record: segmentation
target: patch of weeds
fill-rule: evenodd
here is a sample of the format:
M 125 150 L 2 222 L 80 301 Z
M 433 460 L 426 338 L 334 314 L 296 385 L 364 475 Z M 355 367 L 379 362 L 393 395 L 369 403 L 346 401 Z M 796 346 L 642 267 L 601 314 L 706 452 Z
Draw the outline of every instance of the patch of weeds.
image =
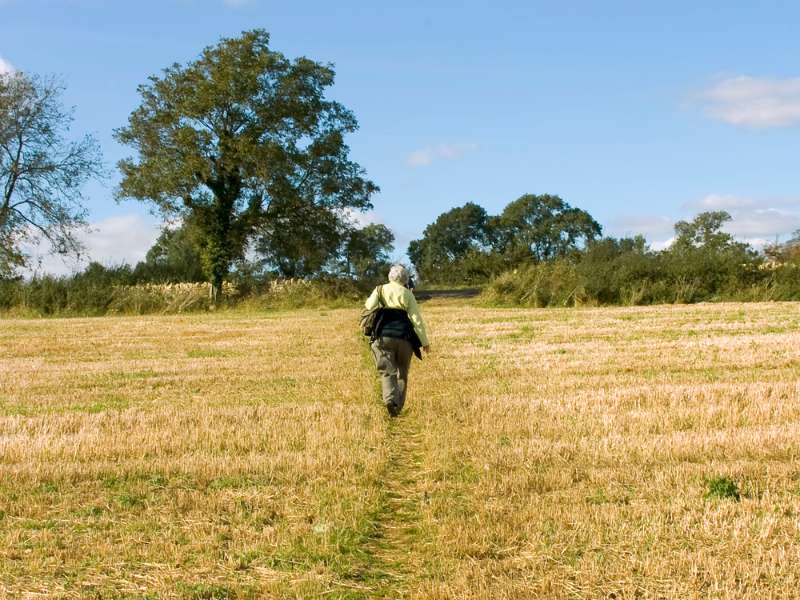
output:
M 236 598 L 238 595 L 236 591 L 226 586 L 200 583 L 189 584 L 185 583 L 179 583 L 177 587 L 181 598 L 188 600 L 224 600 Z
M 592 494 L 586 497 L 587 503 L 595 505 L 599 505 L 606 504 L 611 502 L 604 490 L 601 488 L 597 488 Z
M 130 405 L 129 399 L 122 396 L 114 395 L 106 397 L 102 400 L 89 405 L 81 405 L 76 407 L 77 411 L 81 412 L 85 411 L 91 414 L 95 414 L 112 410 L 121 411 L 127 409 Z
M 40 520 L 31 519 L 29 520 L 22 521 L 20 525 L 22 529 L 31 530 L 53 530 L 57 528 L 58 524 L 55 520 L 50 519 Z
M 211 490 L 238 489 L 257 487 L 262 484 L 260 482 L 252 478 L 243 476 L 223 476 L 212 479 L 207 485 L 207 488 Z
M 130 491 L 125 491 L 116 497 L 117 501 L 122 507 L 132 509 L 144 506 L 146 498 L 144 495 Z
M 96 379 L 96 383 L 104 383 L 112 385 L 128 382 L 139 381 L 158 376 L 157 372 L 151 369 L 145 369 L 147 370 L 135 371 L 112 371 L 99 375 Z
M 785 327 L 773 326 L 769 326 L 763 330 L 763 333 L 768 334 L 781 334 L 786 333 L 790 331 L 789 329 Z
M 523 324 L 521 328 L 506 335 L 502 337 L 510 341 L 528 341 L 534 338 L 536 332 L 532 326 L 528 324 Z
M 249 569 L 252 564 L 256 560 L 261 557 L 261 553 L 255 550 L 251 550 L 242 553 L 237 556 L 235 560 L 235 569 L 241 571 Z
M 704 497 L 707 500 L 715 498 L 722 499 L 731 499 L 738 502 L 741 498 L 741 493 L 737 484 L 730 478 L 723 476 L 719 476 L 706 480 L 706 491 Z
M 104 506 L 92 506 L 75 512 L 76 516 L 83 517 L 98 518 L 102 516 L 107 510 Z
M 292 377 L 285 376 L 281 377 L 277 377 L 273 378 L 266 383 L 270 386 L 282 390 L 289 389 L 293 389 L 297 388 L 298 384 L 298 380 Z
M 0 413 L 4 416 L 16 416 L 29 417 L 34 415 L 34 411 L 32 411 L 30 407 L 21 403 L 15 403 L 4 399 L 0 399 Z
M 168 479 L 164 476 L 160 474 L 152 474 L 146 479 L 147 483 L 154 487 L 161 488 L 166 488 L 169 482 Z
M 445 468 L 437 471 L 434 475 L 435 480 L 443 482 L 447 481 L 458 484 L 474 484 L 478 482 L 480 477 L 479 471 L 470 463 L 465 461 L 463 462 L 457 458 L 453 458 Z
M 45 481 L 38 486 L 37 491 L 42 494 L 53 494 L 58 493 L 59 489 L 58 485 L 52 481 Z

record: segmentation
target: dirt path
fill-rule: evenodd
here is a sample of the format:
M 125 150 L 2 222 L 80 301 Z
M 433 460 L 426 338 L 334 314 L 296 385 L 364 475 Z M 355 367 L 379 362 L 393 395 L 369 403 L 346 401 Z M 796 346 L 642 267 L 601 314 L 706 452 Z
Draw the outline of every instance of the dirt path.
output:
M 421 512 L 426 496 L 422 483 L 423 437 L 419 411 L 407 406 L 399 417 L 388 420 L 386 434 L 388 458 L 378 484 L 382 492 L 381 501 L 373 517 L 373 528 L 363 547 L 365 558 L 357 578 L 368 586 L 370 591 L 363 595 L 369 598 L 408 598 L 410 581 L 419 570 L 426 536 L 421 529 Z M 370 369 L 375 370 L 371 355 L 365 352 L 365 362 Z M 376 380 L 375 394 L 380 395 L 380 387 Z
M 420 511 L 424 496 L 419 484 L 422 462 L 421 431 L 415 415 L 407 413 L 389 423 L 388 439 L 390 454 L 382 480 L 384 495 L 382 509 L 377 516 L 374 533 L 365 549 L 373 559 L 372 569 L 377 580 L 382 583 L 376 591 L 376 597 L 397 598 L 406 597 L 408 580 L 419 568 L 419 547 L 424 537 L 420 529 Z

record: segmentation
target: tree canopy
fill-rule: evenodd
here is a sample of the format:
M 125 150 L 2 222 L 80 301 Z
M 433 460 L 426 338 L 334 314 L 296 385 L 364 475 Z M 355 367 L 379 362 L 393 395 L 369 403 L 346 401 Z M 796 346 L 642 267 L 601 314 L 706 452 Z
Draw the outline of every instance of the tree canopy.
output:
M 585 211 L 572 207 L 557 196 L 527 194 L 508 204 L 499 216 L 491 216 L 479 205 L 471 203 L 450 210 L 442 214 L 424 230 L 422 238 L 411 242 L 408 249 L 408 255 L 415 267 L 425 278 L 450 283 L 467 283 L 486 279 L 506 269 L 531 262 L 541 262 L 563 257 L 581 248 L 601 234 L 601 226 Z
M 217 293 L 234 260 L 240 259 L 256 233 L 278 235 L 276 225 L 290 207 L 296 211 L 368 209 L 377 186 L 366 178 L 363 168 L 349 159 L 344 137 L 358 128 L 354 115 L 339 103 L 325 98 L 325 91 L 334 83 L 334 68 L 303 57 L 292 60 L 269 48 L 269 36 L 264 30 L 251 30 L 205 49 L 198 59 L 185 65 L 174 64 L 138 88 L 142 103 L 130 116 L 128 125 L 116 131 L 116 139 L 136 150 L 137 156 L 118 163 L 123 176 L 117 195 L 147 201 L 168 215 L 191 215 L 195 223 L 204 270 Z
M 531 259 L 535 261 L 546 261 L 563 256 L 601 235 L 601 227 L 586 211 L 572 207 L 559 197 L 554 195 L 538 195 L 526 194 L 507 205 L 501 214 L 493 221 L 492 226 L 496 240 L 495 247 L 501 253 L 513 256 L 518 260 Z

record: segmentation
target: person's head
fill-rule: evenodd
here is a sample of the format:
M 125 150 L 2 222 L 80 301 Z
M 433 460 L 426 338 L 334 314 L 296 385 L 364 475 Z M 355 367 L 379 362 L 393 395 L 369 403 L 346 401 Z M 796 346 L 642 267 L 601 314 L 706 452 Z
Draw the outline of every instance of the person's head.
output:
M 391 267 L 389 271 L 388 278 L 390 282 L 396 282 L 404 286 L 407 286 L 410 276 L 408 269 L 404 266 L 400 264 L 396 264 Z

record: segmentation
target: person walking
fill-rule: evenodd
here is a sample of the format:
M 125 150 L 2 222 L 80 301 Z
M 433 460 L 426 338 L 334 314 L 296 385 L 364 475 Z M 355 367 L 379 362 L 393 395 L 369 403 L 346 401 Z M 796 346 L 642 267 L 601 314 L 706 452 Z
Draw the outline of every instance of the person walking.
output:
M 391 267 L 388 276 L 389 283 L 376 288 L 365 302 L 365 309 L 369 311 L 383 305 L 382 313 L 377 324 L 374 338 L 371 347 L 381 382 L 383 401 L 391 417 L 397 417 L 404 406 L 412 354 L 421 359 L 420 348 L 428 355 L 431 351 L 426 326 L 413 293 L 408 288 L 410 277 L 408 270 L 402 265 L 396 264 Z

